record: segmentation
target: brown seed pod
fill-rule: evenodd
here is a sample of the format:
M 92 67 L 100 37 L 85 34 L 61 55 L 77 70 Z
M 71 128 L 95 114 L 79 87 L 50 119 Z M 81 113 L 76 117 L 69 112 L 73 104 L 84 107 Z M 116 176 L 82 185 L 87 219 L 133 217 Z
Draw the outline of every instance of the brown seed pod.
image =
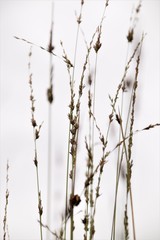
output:
M 76 194 L 77 195 L 71 196 L 70 200 L 70 204 L 73 208 L 73 206 L 78 206 L 81 201 L 80 196 Z

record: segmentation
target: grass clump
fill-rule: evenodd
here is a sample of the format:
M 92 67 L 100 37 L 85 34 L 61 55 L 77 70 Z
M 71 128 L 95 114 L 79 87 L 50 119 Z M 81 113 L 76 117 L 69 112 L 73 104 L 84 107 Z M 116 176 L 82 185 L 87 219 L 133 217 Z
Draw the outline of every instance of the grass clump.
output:
M 101 119 L 98 114 L 99 108 L 103 108 L 102 112 L 105 112 L 106 105 L 101 102 L 100 106 L 97 105 L 98 98 L 97 89 L 99 85 L 99 72 L 101 68 L 100 58 L 105 48 L 105 42 L 103 42 L 103 34 L 105 31 L 105 24 L 108 20 L 107 10 L 112 5 L 112 1 L 106 0 L 104 3 L 102 14 L 88 41 L 83 30 L 85 23 L 84 12 L 87 1 L 81 0 L 79 3 L 79 14 L 76 14 L 76 32 L 75 37 L 72 37 L 73 57 L 66 47 L 65 39 L 61 40 L 59 45 L 62 51 L 62 56 L 55 53 L 54 39 L 53 28 L 53 4 L 52 8 L 51 24 L 48 47 L 45 48 L 23 38 L 15 37 L 17 40 L 21 40 L 27 44 L 31 45 L 29 53 L 28 69 L 30 94 L 31 116 L 31 125 L 33 130 L 34 156 L 33 162 L 36 170 L 36 177 L 38 208 L 40 235 L 40 239 L 44 240 L 43 227 L 47 232 L 46 239 L 48 240 L 51 235 L 52 239 L 69 240 L 77 239 L 76 231 L 82 235 L 77 237 L 86 240 L 99 239 L 98 225 L 99 225 L 97 217 L 102 201 L 107 201 L 102 196 L 106 189 L 103 187 L 103 181 L 108 182 L 110 181 L 109 177 L 105 175 L 105 169 L 113 162 L 113 158 L 117 159 L 114 171 L 115 175 L 115 182 L 111 182 L 112 186 L 113 200 L 111 207 L 112 213 L 110 217 L 110 226 L 107 226 L 110 240 L 120 239 L 117 229 L 121 227 L 122 239 L 137 239 L 136 221 L 136 217 L 133 199 L 132 183 L 134 164 L 134 136 L 139 133 L 147 131 L 160 126 L 160 123 L 153 123 L 135 131 L 136 111 L 139 77 L 142 62 L 142 46 L 145 38 L 145 34 L 141 34 L 135 39 L 136 30 L 142 5 L 141 1 L 134 7 L 131 14 L 128 32 L 125 38 L 127 44 L 126 59 L 123 73 L 113 95 L 107 93 L 109 97 L 110 106 L 106 107 L 111 110 L 105 119 Z M 53 125 L 53 110 L 57 92 L 55 86 L 56 84 L 55 71 L 54 67 L 60 59 L 61 68 L 65 67 L 67 71 L 65 78 L 68 78 L 69 99 L 66 100 L 68 105 L 68 126 L 66 126 L 68 133 L 66 140 L 63 135 L 60 141 L 65 141 L 67 149 L 64 160 L 66 168 L 63 175 L 64 187 L 63 197 L 64 203 L 61 213 L 61 220 L 59 229 L 55 230 L 51 218 L 52 214 L 51 209 L 52 204 L 56 207 L 52 198 L 52 167 L 55 160 L 52 153 L 54 148 L 52 138 L 54 126 Z M 47 158 L 46 162 L 48 167 L 47 174 L 47 210 L 45 214 L 42 203 L 40 180 L 43 176 L 40 175 L 39 168 L 39 155 L 38 142 L 43 124 L 38 125 L 35 115 L 35 99 L 33 85 L 33 76 L 31 67 L 32 49 L 35 46 L 46 52 L 49 57 L 49 84 L 47 88 L 48 120 L 46 124 L 48 128 L 47 135 Z M 3 240 L 6 240 L 7 230 L 7 212 L 9 192 L 7 187 L 6 195 L 5 214 L 3 227 L 4 233 Z M 120 216 L 123 223 L 123 227 L 118 224 L 118 207 L 120 203 L 123 207 L 123 214 Z M 85 54 L 79 58 L 79 49 L 81 44 L 85 44 Z M 119 194 L 120 184 L 125 192 L 125 199 L 120 199 Z M 133 82 L 127 80 L 132 68 L 134 68 L 132 75 Z M 114 128 L 119 138 L 114 139 L 112 132 Z M 83 176 L 81 181 L 79 175 L 79 171 L 83 171 Z M 102 71 L 101 77 L 103 81 L 106 81 Z M 129 97 L 129 101 L 126 100 L 126 92 Z M 61 117 L 58 113 L 54 117 Z M 46 215 L 46 224 L 43 216 Z M 127 101 L 127 109 L 124 108 Z M 7 169 L 7 180 L 8 178 L 8 167 Z M 123 111 L 127 112 L 126 116 Z M 117 57 L 116 54 L 113 59 Z M 79 168 L 83 165 L 82 169 Z

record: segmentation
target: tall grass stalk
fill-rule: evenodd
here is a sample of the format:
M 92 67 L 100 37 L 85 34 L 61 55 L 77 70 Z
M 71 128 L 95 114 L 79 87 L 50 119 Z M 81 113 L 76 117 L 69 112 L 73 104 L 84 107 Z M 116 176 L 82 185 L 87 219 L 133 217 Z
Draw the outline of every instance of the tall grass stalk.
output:
M 121 169 L 123 157 L 123 145 L 121 150 L 120 146 L 118 149 L 117 165 L 116 170 L 116 180 L 115 195 L 114 206 L 112 224 L 112 228 L 111 239 L 115 240 L 116 236 L 115 234 L 116 226 L 116 214 L 117 202 L 118 192 L 119 180 Z M 133 8 L 132 11 L 130 19 L 130 26 L 128 32 L 127 39 L 128 43 L 127 48 L 126 61 L 127 63 L 128 58 L 129 48 L 132 42 L 133 42 L 135 29 L 138 19 L 138 15 L 140 11 L 141 6 L 141 2 L 140 0 L 137 6 L 138 7 Z M 122 87 L 122 92 L 121 109 L 120 114 L 123 115 L 123 114 L 124 94 L 126 90 L 126 86 L 125 80 Z M 132 103 L 132 99 L 131 97 L 128 113 L 126 124 L 125 135 L 126 137 L 128 125 L 130 113 L 131 101 Z M 119 130 L 119 142 L 121 138 L 121 130 Z M 134 209 L 131 206 L 132 210 Z M 132 202 L 131 203 L 132 205 Z
M 68 141 L 67 158 L 66 175 L 66 182 L 65 199 L 65 217 L 64 234 L 64 240 L 66 239 L 66 234 L 67 222 L 68 208 L 69 208 L 68 204 L 69 196 L 68 198 L 69 190 L 69 173 L 70 163 L 69 165 L 70 159 L 70 147 L 71 129 L 71 123 L 69 120 L 69 124 Z M 74 96 L 74 82 L 75 72 L 76 62 L 77 54 L 77 50 L 79 35 L 80 26 L 82 19 L 82 11 L 84 3 L 84 0 L 81 0 L 81 4 L 79 16 L 77 18 L 77 28 L 76 39 L 75 43 L 74 56 L 73 67 L 72 76 L 70 80 L 70 84 L 71 100 L 71 104 L 73 100 L 74 99 L 73 94 Z M 73 225 L 73 216 L 72 214 L 71 227 L 71 237 L 72 239 Z M 70 108 L 70 112 L 69 114 L 71 117 L 73 109 Z
M 93 35 L 88 48 L 87 51 L 81 74 L 79 86 L 78 99 L 76 105 L 76 111 L 75 115 L 72 120 L 74 120 L 72 125 L 71 131 L 72 135 L 72 140 L 71 138 L 72 144 L 71 150 L 72 160 L 71 179 L 72 180 L 70 204 L 71 204 L 71 227 L 72 231 L 71 238 L 73 237 L 74 223 L 74 206 L 72 203 L 72 202 L 76 195 L 74 196 L 75 189 L 76 173 L 77 155 L 77 151 L 79 132 L 80 116 L 81 102 L 81 98 L 83 94 L 84 85 L 83 80 L 84 82 L 84 76 L 88 62 L 90 53 L 91 51 L 93 42 L 96 32 Z
M 81 102 L 81 98 L 83 93 L 84 85 L 83 80 L 84 82 L 84 76 L 89 59 L 89 56 L 91 51 L 94 38 L 96 34 L 97 31 L 97 29 L 93 35 L 88 48 L 82 70 L 82 74 L 81 74 L 79 86 L 78 99 L 76 105 L 76 112 L 74 118 L 70 118 L 71 126 L 72 124 L 71 129 L 70 131 L 72 135 L 71 142 L 72 146 L 71 147 L 72 163 L 71 176 L 72 183 L 71 190 L 70 204 L 71 218 L 71 239 L 73 239 L 74 221 L 74 207 L 77 206 L 73 204 L 75 197 L 77 197 L 77 195 L 74 195 L 75 188 L 76 174 L 77 156 L 77 150 L 78 142 L 79 130 L 80 116 Z
M 135 56 L 139 48 L 140 47 L 143 40 L 143 36 L 140 41 L 138 43 L 132 54 L 127 63 L 125 67 L 124 74 L 120 83 L 118 86 L 114 99 L 113 99 L 110 97 L 112 109 L 111 115 L 110 113 L 109 118 L 109 123 L 107 132 L 106 137 L 106 141 L 107 141 L 110 128 L 111 124 L 113 120 L 114 113 L 116 105 L 120 92 L 120 91 L 124 85 L 125 80 L 131 63 Z M 119 160 L 120 152 L 120 150 L 118 150 L 118 154 L 117 169 L 116 183 L 115 194 L 114 210 L 113 213 L 112 227 L 111 232 L 111 240 L 114 239 L 115 239 L 115 229 L 116 215 L 116 211 L 117 203 L 116 205 L 117 198 L 118 188 L 120 173 L 119 169 L 121 169 L 121 167 L 123 156 L 123 152 L 122 150 L 121 161 Z M 121 108 L 122 110 L 122 106 L 121 104 Z M 118 162 L 120 161 L 120 163 Z
M 39 164 L 38 157 L 37 144 L 37 140 L 38 140 L 40 136 L 40 132 L 42 125 L 42 124 L 38 126 L 35 117 L 35 104 L 34 106 L 35 100 L 33 92 L 32 77 L 31 68 L 31 64 L 32 48 L 30 48 L 29 56 L 28 69 L 29 81 L 30 93 L 31 111 L 31 123 L 33 130 L 34 151 L 34 160 L 33 160 L 36 170 L 36 180 L 37 188 L 38 206 L 39 219 L 40 235 L 40 239 L 43 240 L 42 225 L 42 218 L 43 210 L 41 196 L 39 174 L 39 167 L 38 169 Z
M 50 226 L 51 210 L 51 189 L 52 185 L 51 183 L 52 165 L 52 112 L 53 94 L 53 58 L 52 51 L 54 50 L 53 41 L 53 16 L 54 8 L 54 4 L 52 1 L 51 11 L 52 9 L 51 16 L 51 21 L 50 38 L 48 46 L 48 52 L 50 53 L 49 58 L 49 86 L 47 90 L 48 109 L 48 163 L 47 182 L 47 225 Z M 49 231 L 47 231 L 46 234 L 46 239 L 49 239 Z
M 96 42 L 94 46 L 95 53 L 96 53 L 94 69 L 93 84 L 93 99 L 92 110 L 93 116 L 95 116 L 95 112 L 96 94 L 96 84 L 97 72 L 98 54 L 100 49 L 102 45 L 101 40 L 102 28 L 102 24 L 106 13 L 106 9 L 108 5 L 109 1 L 110 0 L 106 0 L 104 10 L 102 16 L 101 21 L 98 27 L 97 31 L 97 38 Z M 90 234 L 89 238 L 90 240 L 93 239 L 95 232 L 94 220 L 96 209 L 96 203 L 98 195 L 96 193 L 95 202 L 94 204 L 93 189 L 93 180 L 90 185 L 90 192 L 89 197 L 90 195 Z M 93 174 L 94 158 L 94 149 L 95 139 L 94 135 L 95 127 L 94 122 L 95 124 L 94 118 L 92 118 L 92 128 L 91 137 L 92 141 L 91 145 L 92 159 L 91 170 L 90 174 Z M 99 181 L 98 185 L 100 185 L 100 178 L 99 176 Z M 94 206 L 94 211 L 93 209 Z
M 133 239 L 135 240 L 136 238 L 135 228 L 134 217 L 133 203 L 131 186 L 131 182 L 132 166 L 133 164 L 131 160 L 131 149 L 133 144 L 132 140 L 133 134 L 134 114 L 134 110 L 136 95 L 137 83 L 138 71 L 140 60 L 140 54 L 139 54 L 137 59 L 137 63 L 136 70 L 135 79 L 133 87 L 132 96 L 132 108 L 131 113 L 130 130 L 130 134 L 128 148 L 128 153 L 125 141 L 123 143 L 125 154 L 127 166 L 126 179 L 126 198 L 125 211 L 124 222 L 125 234 L 125 238 L 126 240 L 129 239 L 129 229 L 128 212 L 128 193 L 130 193 L 131 207 L 132 217 L 133 235 Z M 122 123 L 122 119 L 120 115 L 120 113 L 118 119 L 119 119 L 118 123 L 119 123 L 122 135 L 122 139 L 125 139 L 125 134 L 123 130 Z

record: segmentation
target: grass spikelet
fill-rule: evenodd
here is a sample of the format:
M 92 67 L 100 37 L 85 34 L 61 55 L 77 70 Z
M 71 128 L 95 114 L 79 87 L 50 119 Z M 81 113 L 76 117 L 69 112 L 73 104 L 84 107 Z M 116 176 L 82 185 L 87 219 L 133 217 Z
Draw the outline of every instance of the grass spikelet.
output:
M 128 224 L 128 218 L 127 209 L 127 205 L 125 205 L 124 219 L 124 225 L 125 231 L 124 229 L 125 235 L 125 240 L 128 240 L 129 239 L 129 235 Z
M 141 3 L 142 1 L 140 0 L 137 6 L 133 8 L 132 14 L 130 18 L 130 26 L 128 32 L 127 39 L 128 43 L 131 43 L 134 39 L 134 34 L 135 28 L 137 24 L 138 20 L 138 15 L 139 15 L 142 4 Z
M 7 235 L 9 240 L 9 234 L 7 222 L 8 205 L 9 203 L 9 192 L 8 188 L 9 176 L 9 163 L 7 160 L 6 175 L 6 187 L 5 202 L 5 208 L 3 222 L 3 240 L 6 240 L 6 237 Z

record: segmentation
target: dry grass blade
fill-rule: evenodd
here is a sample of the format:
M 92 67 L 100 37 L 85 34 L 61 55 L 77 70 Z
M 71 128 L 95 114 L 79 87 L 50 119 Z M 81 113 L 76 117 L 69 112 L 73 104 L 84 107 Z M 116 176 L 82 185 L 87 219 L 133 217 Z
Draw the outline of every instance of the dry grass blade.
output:
M 22 41 L 33 46 L 35 46 L 49 53 L 50 53 L 55 56 L 57 57 L 59 56 L 54 53 L 53 52 L 53 51 L 52 52 L 50 46 L 47 48 L 45 48 L 34 43 L 27 40 L 26 39 L 15 36 L 13 37 L 16 39 Z M 53 50 L 53 46 L 52 45 L 52 50 Z

